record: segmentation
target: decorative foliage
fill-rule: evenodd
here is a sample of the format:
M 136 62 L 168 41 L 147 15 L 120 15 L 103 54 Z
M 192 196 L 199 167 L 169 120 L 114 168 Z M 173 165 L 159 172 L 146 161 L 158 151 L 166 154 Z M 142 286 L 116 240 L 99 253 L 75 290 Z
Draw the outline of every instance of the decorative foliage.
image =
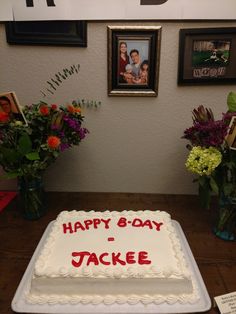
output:
M 187 144 L 187 148 L 191 150 L 186 162 L 186 168 L 191 172 L 199 176 L 194 181 L 199 183 L 199 193 L 202 206 L 209 207 L 212 192 L 213 192 L 220 196 L 223 195 L 228 198 L 235 197 L 236 193 L 236 150 L 232 149 L 229 146 L 226 140 L 230 122 L 232 117 L 236 115 L 236 93 L 230 92 L 227 98 L 228 111 L 224 114 L 222 116 L 221 120 L 215 120 L 212 110 L 200 106 L 196 109 L 193 110 L 193 125 L 185 130 L 183 138 L 189 140 L 191 145 Z
M 23 124 L 21 121 L 13 120 L 10 122 L 0 116 L 0 163 L 8 177 L 19 177 L 23 176 L 36 177 L 52 163 L 54 162 L 61 152 L 73 146 L 78 146 L 88 133 L 87 129 L 82 127 L 82 123 L 84 119 L 81 113 L 81 108 L 76 105 L 58 106 L 55 104 L 49 105 L 43 102 L 23 107 L 23 112 L 28 123 L 28 125 Z
M 60 85 L 71 76 L 79 73 L 80 65 L 81 64 L 76 64 L 78 65 L 72 65 L 68 68 L 64 68 L 63 70 L 58 72 L 54 74 L 55 75 L 48 80 L 47 80 L 46 84 L 47 86 L 45 91 L 40 90 L 42 94 L 45 98 L 47 95 L 47 93 L 50 93 L 52 96 Z
M 96 109 L 101 106 L 101 101 L 97 101 L 91 100 L 93 101 L 87 100 L 83 100 L 85 99 L 80 100 L 78 99 L 77 101 L 75 100 L 72 101 L 72 104 L 76 106 L 78 106 L 82 108 L 84 107 L 89 108 L 94 108 Z

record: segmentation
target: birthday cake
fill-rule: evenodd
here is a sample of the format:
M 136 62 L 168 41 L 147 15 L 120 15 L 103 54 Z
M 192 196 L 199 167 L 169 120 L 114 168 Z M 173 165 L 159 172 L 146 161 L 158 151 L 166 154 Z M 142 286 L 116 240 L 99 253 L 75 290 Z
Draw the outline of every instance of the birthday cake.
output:
M 62 211 L 53 224 L 45 243 L 35 263 L 30 288 L 26 295 L 27 302 L 34 304 L 56 303 L 83 304 L 96 304 L 103 303 L 108 305 L 114 303 L 122 304 L 151 303 L 159 304 L 165 302 L 172 304 L 176 302 L 182 303 L 196 303 L 199 298 L 197 288 L 181 247 L 180 241 L 168 213 L 161 211 L 114 211 L 97 212 L 93 211 Z

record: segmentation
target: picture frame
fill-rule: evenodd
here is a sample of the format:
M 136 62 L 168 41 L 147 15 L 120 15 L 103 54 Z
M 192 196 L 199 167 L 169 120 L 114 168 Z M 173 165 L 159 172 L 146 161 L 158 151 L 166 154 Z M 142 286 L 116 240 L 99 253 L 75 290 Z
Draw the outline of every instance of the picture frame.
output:
M 6 39 L 9 44 L 28 45 L 45 45 L 68 46 L 87 47 L 87 21 L 66 21 L 21 21 L 5 22 Z
M 27 121 L 23 112 L 21 108 L 20 104 L 14 91 L 10 91 L 10 92 L 1 93 L 0 96 L 0 113 L 5 112 L 9 118 L 8 118 L 7 122 L 10 122 L 14 120 L 19 121 L 21 121 L 23 124 L 28 125 Z
M 158 94 L 158 86 L 160 57 L 161 35 L 161 26 L 108 26 L 108 96 L 152 96 L 156 97 Z
M 228 130 L 228 132 L 225 139 L 227 143 L 227 145 L 231 148 L 229 149 L 236 150 L 236 116 L 233 116 L 231 119 Z
M 178 76 L 178 85 L 197 84 L 219 84 L 230 83 L 234 84 L 236 81 L 236 27 L 226 27 L 224 28 L 209 28 L 187 29 L 180 29 L 179 36 L 179 53 Z

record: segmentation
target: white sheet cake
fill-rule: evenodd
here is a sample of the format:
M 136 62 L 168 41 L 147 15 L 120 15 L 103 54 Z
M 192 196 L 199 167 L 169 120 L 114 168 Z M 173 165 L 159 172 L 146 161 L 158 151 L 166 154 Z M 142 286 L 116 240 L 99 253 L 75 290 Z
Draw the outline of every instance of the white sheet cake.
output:
M 199 298 L 197 289 L 181 248 L 180 242 L 174 228 L 169 214 L 162 211 L 106 211 L 102 212 L 88 211 L 64 211 L 59 214 L 40 254 L 35 264 L 30 290 L 26 297 L 27 302 L 35 304 L 56 303 L 66 303 L 75 304 L 80 302 L 96 304 L 103 303 L 108 305 L 116 302 L 120 304 L 126 303 L 133 304 L 140 302 L 147 304 L 153 302 L 157 304 L 165 302 L 172 304 L 176 302 L 185 303 L 196 303 Z

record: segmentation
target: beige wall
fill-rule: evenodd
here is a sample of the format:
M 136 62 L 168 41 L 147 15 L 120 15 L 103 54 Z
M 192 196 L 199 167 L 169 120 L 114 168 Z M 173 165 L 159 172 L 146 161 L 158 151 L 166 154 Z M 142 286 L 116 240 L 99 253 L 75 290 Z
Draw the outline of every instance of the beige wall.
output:
M 0 23 L 0 92 L 15 91 L 22 105 L 31 103 L 43 99 L 40 91 L 46 88 L 46 82 L 57 72 L 73 64 L 80 64 L 80 72 L 66 80 L 60 86 L 52 97 L 48 97 L 44 100 L 53 103 L 64 103 L 80 98 L 84 98 L 101 100 L 102 104 L 99 109 L 84 109 L 86 127 L 90 130 L 90 134 L 80 147 L 65 152 L 47 172 L 45 180 L 47 190 L 62 191 L 171 193 L 196 193 L 197 189 L 196 185 L 192 184 L 192 175 L 185 170 L 184 164 L 187 153 L 185 146 L 186 142 L 181 137 L 184 129 L 191 125 L 191 110 L 201 104 L 212 107 L 217 118 L 226 110 L 226 97 L 229 91 L 236 90 L 235 85 L 203 86 L 177 86 L 178 47 L 178 34 L 180 28 L 217 27 L 236 26 L 236 22 L 152 22 L 138 23 L 132 22 L 118 23 L 90 22 L 88 26 L 88 48 L 64 47 L 18 46 L 6 44 L 4 25 Z M 159 83 L 159 94 L 157 98 L 139 97 L 107 97 L 107 25 L 162 25 L 161 57 Z M 0 189 L 15 188 L 15 181 L 0 181 Z

